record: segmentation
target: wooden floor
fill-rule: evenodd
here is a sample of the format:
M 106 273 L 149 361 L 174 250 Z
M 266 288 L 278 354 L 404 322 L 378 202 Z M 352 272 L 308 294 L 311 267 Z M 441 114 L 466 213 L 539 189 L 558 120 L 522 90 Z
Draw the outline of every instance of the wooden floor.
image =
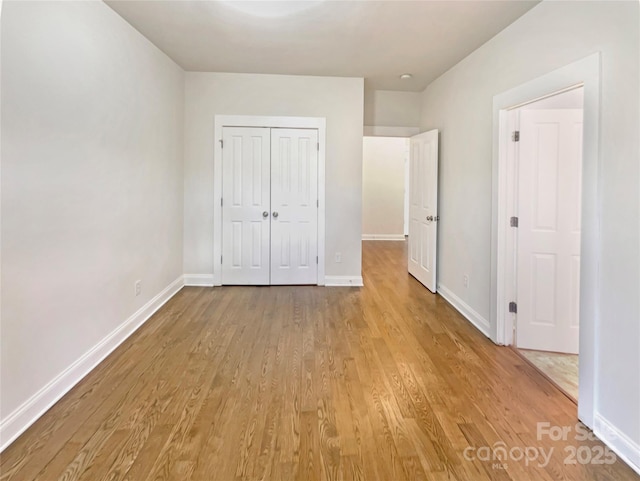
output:
M 322 479 L 401 481 L 406 480 L 628 480 L 640 478 L 620 461 L 611 464 L 566 464 L 578 445 L 597 461 L 605 460 L 600 442 L 576 441 L 572 431 L 566 442 L 537 437 L 536 422 L 547 422 L 554 426 L 575 426 L 576 406 L 509 348 L 496 347 L 438 296 L 432 295 L 405 272 L 405 245 L 401 242 L 365 242 L 364 251 L 365 288 L 274 287 L 185 288 L 1 455 L 1 480 L 123 480 L 140 481 L 159 480 L 202 481 Z M 528 448 L 529 457 L 541 447 L 551 457 L 528 461 L 520 456 Z M 513 454 L 505 460 L 483 460 L 501 447 Z
M 518 352 L 528 360 L 570 397 L 577 402 L 579 390 L 578 391 L 579 368 L 579 356 L 576 354 L 570 354 L 532 350 L 519 349 Z

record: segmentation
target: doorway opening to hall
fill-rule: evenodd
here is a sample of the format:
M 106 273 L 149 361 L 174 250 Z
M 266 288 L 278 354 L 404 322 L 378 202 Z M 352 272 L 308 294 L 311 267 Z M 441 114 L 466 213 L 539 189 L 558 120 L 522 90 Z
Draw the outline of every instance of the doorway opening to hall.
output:
M 513 162 L 508 177 L 512 213 L 510 219 L 512 238 L 507 255 L 512 261 L 513 290 L 517 301 L 510 305 L 510 310 L 514 315 L 514 346 L 519 354 L 555 384 L 568 396 L 577 402 L 578 394 L 580 275 L 580 263 L 582 200 L 583 102 L 584 90 L 581 86 L 509 110 L 509 122 L 512 133 L 510 152 Z

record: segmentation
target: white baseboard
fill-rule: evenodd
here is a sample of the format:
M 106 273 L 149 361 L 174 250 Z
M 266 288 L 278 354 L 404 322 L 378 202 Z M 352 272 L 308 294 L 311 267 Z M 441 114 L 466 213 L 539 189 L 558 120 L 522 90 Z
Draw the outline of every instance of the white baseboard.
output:
M 621 459 L 640 475 L 640 444 L 633 441 L 599 413 L 595 413 L 594 420 L 594 433 Z
M 161 307 L 184 286 L 182 275 L 162 291 L 77 360 L 4 419 L 0 423 L 0 453 L 39 418 L 101 362 L 115 349 L 143 324 Z
M 392 241 L 406 241 L 405 236 L 401 234 L 362 234 L 362 240 L 369 241 L 369 240 Z
M 213 274 L 184 274 L 184 286 L 195 286 L 214 287 L 214 278 Z
M 325 276 L 325 286 L 330 287 L 344 286 L 359 287 L 363 287 L 363 278 L 360 276 Z
M 446 300 L 461 314 L 468 320 L 487 337 L 490 337 L 490 323 L 447 288 L 441 284 L 437 284 L 437 293 L 441 295 Z

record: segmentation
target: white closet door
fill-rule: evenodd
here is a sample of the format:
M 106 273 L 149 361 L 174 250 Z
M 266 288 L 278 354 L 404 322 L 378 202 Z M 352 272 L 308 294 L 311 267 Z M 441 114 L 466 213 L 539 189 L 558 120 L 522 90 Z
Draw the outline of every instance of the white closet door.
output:
M 432 292 L 436 293 L 437 219 L 438 177 L 438 130 L 434 130 L 410 137 L 409 200 L 408 272 Z
M 271 132 L 271 284 L 317 284 L 317 265 L 318 171 L 318 132 L 314 129 L 289 129 L 273 128 Z
M 517 345 L 522 348 L 578 354 L 580 254 L 582 140 L 582 110 L 526 110 L 521 113 L 520 125 L 518 209 L 517 304 Z
M 270 226 L 270 128 L 224 127 L 223 132 L 222 199 L 222 283 L 228 285 L 268 285 L 270 281 L 270 254 L 269 250 Z

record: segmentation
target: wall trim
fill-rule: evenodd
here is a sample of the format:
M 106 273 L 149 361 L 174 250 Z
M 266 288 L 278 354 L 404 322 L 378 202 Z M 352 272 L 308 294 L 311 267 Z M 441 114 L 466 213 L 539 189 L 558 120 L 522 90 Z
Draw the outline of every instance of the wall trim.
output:
M 0 422 L 0 453 L 7 447 L 110 354 L 114 350 L 129 337 L 184 286 L 183 276 L 181 275 L 114 330 L 63 371 Z
M 450 290 L 446 287 L 439 283 L 437 285 L 437 293 L 442 297 L 464 317 L 488 338 L 490 338 L 490 323 L 472 308 Z
M 622 460 L 631 467 L 634 471 L 640 475 L 640 444 L 636 443 L 600 414 L 597 411 L 594 416 L 594 433 Z
M 405 235 L 401 234 L 362 234 L 362 240 L 365 241 L 377 240 L 382 241 L 406 241 Z
M 364 287 L 362 276 L 325 276 L 325 286 L 330 287 Z
M 184 286 L 191 286 L 214 287 L 214 278 L 213 274 L 184 274 Z

